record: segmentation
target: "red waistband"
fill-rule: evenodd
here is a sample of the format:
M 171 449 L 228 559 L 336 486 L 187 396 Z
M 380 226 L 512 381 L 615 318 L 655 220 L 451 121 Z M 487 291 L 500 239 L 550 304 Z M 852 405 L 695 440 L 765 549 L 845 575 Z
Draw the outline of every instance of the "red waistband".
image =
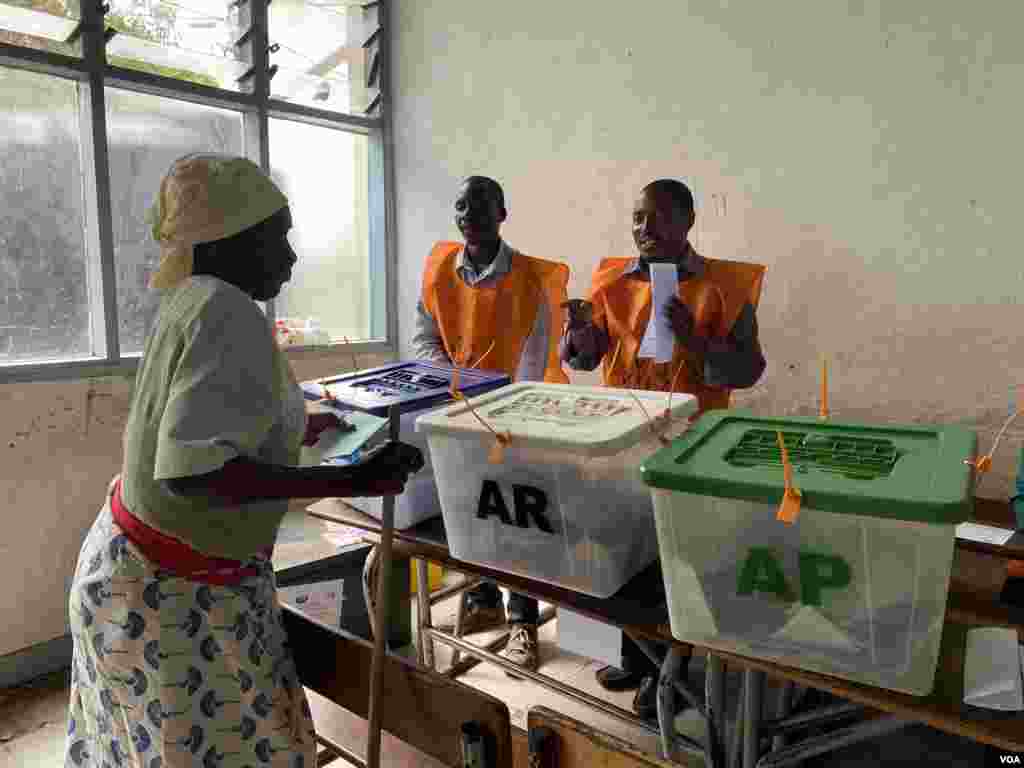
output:
M 217 586 L 235 585 L 259 572 L 255 567 L 244 567 L 241 561 L 206 556 L 179 540 L 164 534 L 150 527 L 130 513 L 124 505 L 121 496 L 121 482 L 119 478 L 110 497 L 111 512 L 115 522 L 146 557 L 160 568 L 186 579 Z M 263 552 L 269 557 L 272 551 L 271 547 Z

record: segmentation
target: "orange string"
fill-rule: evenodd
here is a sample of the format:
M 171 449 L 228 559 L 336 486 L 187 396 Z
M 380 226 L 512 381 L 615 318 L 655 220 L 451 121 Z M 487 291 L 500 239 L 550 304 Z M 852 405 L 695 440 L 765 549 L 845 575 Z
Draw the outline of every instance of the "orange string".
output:
M 349 351 L 351 355 L 353 364 L 353 371 L 358 371 L 359 367 L 358 360 L 355 351 L 351 349 L 351 342 L 347 336 L 342 336 L 343 340 Z
M 504 449 L 511 441 L 511 434 L 507 431 L 503 434 L 498 432 L 479 415 L 473 406 L 471 400 L 458 390 L 459 374 L 459 366 L 456 366 L 453 371 L 449 392 L 455 401 L 464 403 L 469 411 L 478 422 L 494 436 L 495 441 L 489 453 L 488 458 L 490 463 L 502 463 L 504 456 Z M 494 346 L 493 341 L 482 357 L 478 359 L 477 364 L 486 357 Z
M 669 429 L 671 421 L 671 408 L 672 398 L 678 382 L 679 376 L 682 371 L 685 364 L 685 360 L 680 362 L 671 380 L 667 405 L 664 413 L 665 425 L 664 431 L 667 433 Z M 662 442 L 668 444 L 668 439 L 663 437 Z
M 621 350 L 622 342 L 621 338 L 617 342 L 616 348 L 611 361 L 608 366 L 609 373 L 614 372 L 615 365 L 618 359 L 619 354 Z
M 495 345 L 496 340 L 492 340 L 491 344 L 489 346 L 485 352 L 470 368 L 473 369 L 477 368 L 484 359 L 490 354 L 493 349 Z
M 1004 434 L 1008 428 L 1017 417 L 1019 412 L 1015 410 L 1004 423 L 997 434 L 992 446 L 988 453 L 974 460 L 965 460 L 965 463 L 975 468 L 976 472 L 980 475 L 987 473 L 991 469 L 993 457 Z
M 647 420 L 652 431 L 656 436 L 660 436 L 655 425 L 654 421 L 649 414 L 641 401 L 634 391 L 630 390 L 630 394 L 635 401 Z
M 820 405 L 819 418 L 826 421 L 828 417 L 828 366 L 826 357 L 822 355 Z
M 776 431 L 783 465 L 784 479 L 784 495 L 775 518 L 787 524 L 793 524 L 799 515 L 802 498 L 801 492 L 792 483 L 792 467 L 790 463 L 782 431 Z
M 630 393 L 646 418 L 653 433 L 662 445 L 668 445 L 671 441 L 666 434 L 669 430 L 671 425 L 671 407 L 672 397 L 677 384 L 679 376 L 684 366 L 685 361 L 677 367 L 671 381 L 667 406 L 661 415 L 657 419 L 651 416 L 635 393 Z M 609 371 L 613 371 L 621 350 L 623 340 L 619 339 L 611 361 L 608 367 Z M 627 389 L 631 383 L 636 383 L 633 378 L 640 373 L 635 368 L 625 375 L 623 383 Z M 663 422 L 663 426 L 659 429 L 658 422 Z

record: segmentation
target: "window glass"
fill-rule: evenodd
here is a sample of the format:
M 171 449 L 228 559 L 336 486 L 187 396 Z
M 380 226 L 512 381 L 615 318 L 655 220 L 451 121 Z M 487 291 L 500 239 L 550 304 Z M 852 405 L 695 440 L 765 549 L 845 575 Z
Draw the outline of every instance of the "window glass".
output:
M 122 90 L 108 88 L 106 94 L 114 243 L 121 353 L 127 355 L 140 354 L 158 306 L 158 294 L 148 289 L 148 281 L 159 260 L 160 248 L 153 239 L 147 219 L 147 211 L 156 198 L 160 181 L 175 160 L 187 154 L 204 151 L 241 155 L 244 151 L 242 116 L 236 112 Z
M 368 155 L 369 141 L 365 135 L 280 119 L 270 119 L 269 141 L 272 176 L 289 198 L 294 222 L 290 240 L 299 258 L 291 279 L 275 302 L 275 314 L 279 318 L 320 329 L 320 342 L 370 339 L 371 303 L 369 257 Z
M 108 0 L 112 9 L 104 16 L 107 27 L 118 31 L 106 45 L 108 61 L 111 65 L 158 74 L 185 81 L 231 90 L 239 90 L 238 78 L 248 69 L 234 43 L 242 36 L 237 5 L 217 0 Z
M 78 87 L 74 81 L 6 68 L 0 70 L 0 174 L 0 363 L 64 360 L 90 356 L 90 309 L 84 224 L 84 207 L 78 119 Z
M 80 19 L 80 8 L 78 0 L 0 0 L 0 42 L 13 45 L 72 56 L 81 57 L 81 38 L 69 43 L 67 42 L 75 30 Z
M 365 115 L 379 92 L 379 59 L 377 42 L 377 5 L 350 0 L 276 0 L 269 7 L 269 34 L 272 47 L 271 63 L 279 68 L 271 81 L 271 93 L 274 98 L 341 113 Z

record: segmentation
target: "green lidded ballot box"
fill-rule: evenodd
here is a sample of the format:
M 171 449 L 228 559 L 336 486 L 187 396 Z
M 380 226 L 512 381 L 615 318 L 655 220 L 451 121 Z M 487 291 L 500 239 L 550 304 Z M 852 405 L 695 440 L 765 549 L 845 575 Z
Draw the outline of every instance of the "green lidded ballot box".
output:
M 916 695 L 927 695 L 932 689 L 940 645 L 957 525 L 970 517 L 974 470 L 966 462 L 976 455 L 976 435 L 967 428 L 847 424 L 804 418 L 759 417 L 739 411 L 715 411 L 704 415 L 688 432 L 641 464 L 642 478 L 651 490 L 673 635 L 676 639 Z M 791 525 L 776 519 L 785 486 L 778 431 L 782 431 L 795 485 L 802 493 L 801 512 Z

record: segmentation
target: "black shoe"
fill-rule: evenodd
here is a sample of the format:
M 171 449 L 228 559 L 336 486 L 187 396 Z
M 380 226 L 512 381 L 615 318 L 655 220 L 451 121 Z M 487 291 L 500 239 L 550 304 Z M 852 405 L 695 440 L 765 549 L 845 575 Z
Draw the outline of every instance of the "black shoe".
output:
M 657 697 L 658 683 L 657 678 L 649 676 L 643 678 L 638 691 L 633 700 L 633 710 L 641 719 L 648 720 L 657 720 Z
M 597 671 L 596 678 L 599 684 L 606 690 L 616 692 L 631 690 L 639 688 L 644 678 L 643 673 L 630 672 L 620 668 L 609 666 L 605 666 Z

